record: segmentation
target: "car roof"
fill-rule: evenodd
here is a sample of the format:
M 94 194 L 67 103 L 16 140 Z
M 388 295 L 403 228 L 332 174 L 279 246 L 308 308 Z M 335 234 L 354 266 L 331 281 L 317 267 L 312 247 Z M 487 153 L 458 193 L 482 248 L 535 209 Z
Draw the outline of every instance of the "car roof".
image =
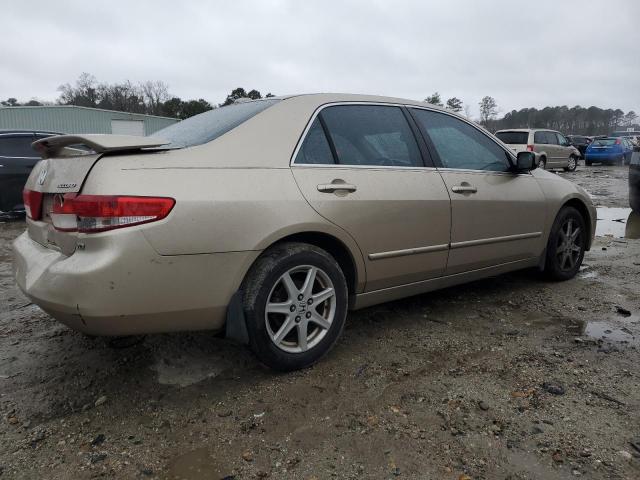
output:
M 349 102 L 382 103 L 409 105 L 427 107 L 449 113 L 455 113 L 443 107 L 437 106 L 423 101 L 398 97 L 363 94 L 341 93 L 306 93 L 304 94 L 296 94 L 271 97 L 272 99 L 289 100 L 293 99 L 316 100 L 318 106 L 330 103 Z

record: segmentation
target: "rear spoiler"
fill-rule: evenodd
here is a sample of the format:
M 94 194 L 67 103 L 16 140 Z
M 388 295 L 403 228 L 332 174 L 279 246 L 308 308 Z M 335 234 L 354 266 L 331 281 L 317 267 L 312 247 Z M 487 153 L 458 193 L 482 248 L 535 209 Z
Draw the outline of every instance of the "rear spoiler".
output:
M 128 135 L 94 134 L 83 134 L 79 135 L 60 135 L 44 138 L 33 143 L 32 147 L 41 154 L 42 158 L 48 158 L 56 156 L 62 153 L 68 147 L 75 145 L 82 145 L 87 147 L 97 153 L 120 151 L 137 150 L 147 148 L 157 147 L 169 144 L 170 142 L 159 138 Z M 68 152 L 77 154 L 82 152 L 77 150 Z

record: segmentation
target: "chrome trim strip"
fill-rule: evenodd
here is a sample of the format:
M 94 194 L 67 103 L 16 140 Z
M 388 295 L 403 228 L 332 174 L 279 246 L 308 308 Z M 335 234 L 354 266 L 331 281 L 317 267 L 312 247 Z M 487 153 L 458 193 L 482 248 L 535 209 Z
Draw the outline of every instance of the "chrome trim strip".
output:
M 496 243 L 527 239 L 542 237 L 542 232 L 531 232 L 533 233 L 528 233 L 505 236 L 497 237 L 458 242 L 454 242 L 450 244 L 450 248 L 453 249 L 463 248 L 467 247 L 485 245 Z
M 381 252 L 367 255 L 370 260 L 376 260 L 385 259 L 418 254 L 434 252 L 447 250 L 449 248 L 449 244 L 440 244 L 442 245 L 437 245 L 421 247 L 391 251 Z

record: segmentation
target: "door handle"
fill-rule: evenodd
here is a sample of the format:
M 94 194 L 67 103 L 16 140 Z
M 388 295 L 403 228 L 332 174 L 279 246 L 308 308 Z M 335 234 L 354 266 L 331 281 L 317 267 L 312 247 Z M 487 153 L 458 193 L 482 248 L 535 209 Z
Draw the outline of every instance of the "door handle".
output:
M 451 189 L 454 193 L 475 193 L 477 192 L 477 188 L 469 185 L 461 185 L 457 186 L 453 186 Z
M 355 192 L 357 189 L 356 185 L 344 183 L 331 183 L 329 184 L 321 184 L 317 185 L 317 191 L 325 193 L 333 193 L 337 191 Z

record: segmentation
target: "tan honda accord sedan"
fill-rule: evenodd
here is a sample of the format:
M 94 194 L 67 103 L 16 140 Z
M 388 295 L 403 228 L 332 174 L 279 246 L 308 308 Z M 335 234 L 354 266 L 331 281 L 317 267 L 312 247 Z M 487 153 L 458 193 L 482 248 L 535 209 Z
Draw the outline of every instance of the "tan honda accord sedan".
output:
M 200 329 L 225 330 L 228 337 L 247 342 L 261 361 L 275 369 L 290 370 L 310 366 L 332 348 L 344 327 L 346 311 L 523 268 L 538 267 L 558 281 L 574 277 L 594 236 L 595 211 L 586 191 L 554 174 L 537 169 L 532 152 L 514 153 L 500 141 L 463 117 L 424 103 L 402 99 L 357 95 L 313 94 L 252 101 L 212 110 L 164 129 L 151 138 L 106 135 L 56 136 L 35 143 L 43 158 L 34 169 L 24 190 L 28 230 L 14 242 L 15 276 L 24 293 L 50 315 L 74 329 L 96 335 L 119 335 Z M 83 143 L 85 151 L 73 147 Z

